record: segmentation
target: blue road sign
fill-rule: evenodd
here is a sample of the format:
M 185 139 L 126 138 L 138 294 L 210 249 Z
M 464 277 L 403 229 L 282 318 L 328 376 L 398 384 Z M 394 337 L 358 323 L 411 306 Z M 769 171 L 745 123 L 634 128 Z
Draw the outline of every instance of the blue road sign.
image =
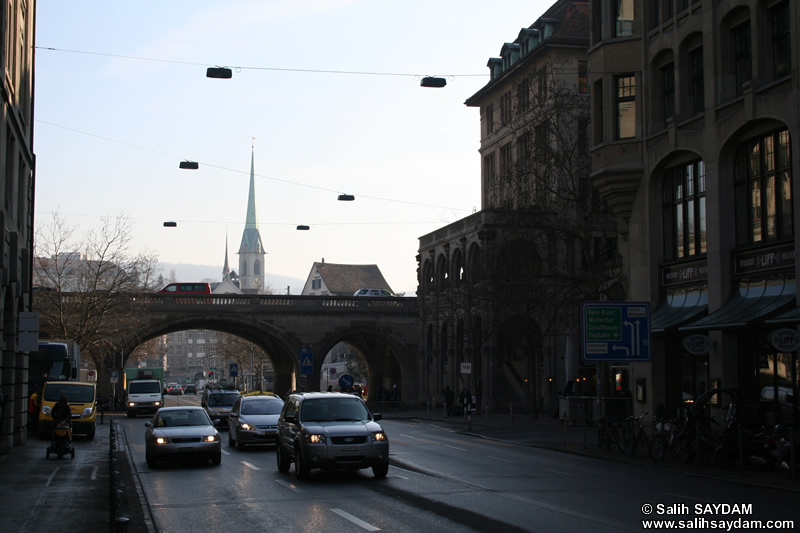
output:
M 354 383 L 354 379 L 351 375 L 347 374 L 343 374 L 338 381 L 339 384 L 342 389 L 350 389 Z
M 604 361 L 627 362 L 650 361 L 650 355 L 649 302 L 583 302 L 583 354 L 585 362 L 600 362 Z
M 300 367 L 300 371 L 301 375 L 309 375 L 313 373 L 313 355 L 310 348 L 300 348 L 298 351 L 298 359 Z
M 236 363 L 232 363 L 231 365 L 230 363 L 229 373 L 230 377 L 238 377 L 238 364 Z

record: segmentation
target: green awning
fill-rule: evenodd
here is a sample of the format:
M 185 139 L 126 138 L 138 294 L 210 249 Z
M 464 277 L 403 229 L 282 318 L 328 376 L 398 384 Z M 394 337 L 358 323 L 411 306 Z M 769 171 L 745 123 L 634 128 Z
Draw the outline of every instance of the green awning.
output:
M 696 288 L 672 291 L 666 294 L 652 314 L 650 321 L 650 333 L 658 334 L 677 327 L 696 318 L 707 311 L 708 298 L 707 289 L 701 289 Z
M 800 324 L 800 307 L 795 307 L 787 312 L 776 316 L 765 321 L 766 324 L 784 324 L 788 325 L 793 324 Z
M 733 294 L 725 305 L 707 316 L 678 328 L 682 332 L 705 330 L 734 328 L 747 326 L 751 322 L 779 313 L 788 311 L 796 305 L 796 286 L 794 274 L 783 277 L 765 279 L 761 278 L 741 281 L 737 291 Z

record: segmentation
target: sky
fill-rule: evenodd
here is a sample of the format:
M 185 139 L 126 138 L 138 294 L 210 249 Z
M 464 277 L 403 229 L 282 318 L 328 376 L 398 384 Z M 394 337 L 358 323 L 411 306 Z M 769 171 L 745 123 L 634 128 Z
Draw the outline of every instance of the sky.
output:
M 487 61 L 541 16 L 554 0 L 508 0 L 498 3 L 481 0 L 392 1 L 374 0 L 206 0 L 72 1 L 37 1 L 35 75 L 36 221 L 46 225 L 54 212 L 81 231 L 98 226 L 102 217 L 127 216 L 132 223 L 132 248 L 152 251 L 162 262 L 217 266 L 221 276 L 226 244 L 232 269 L 238 270 L 238 250 L 245 224 L 251 158 L 253 154 L 259 230 L 267 253 L 265 271 L 269 274 L 306 279 L 315 261 L 342 264 L 377 264 L 394 292 L 415 292 L 419 238 L 480 209 L 480 111 L 463 103 L 489 81 Z M 232 67 L 232 79 L 206 79 L 206 67 Z M 445 77 L 445 88 L 420 88 L 423 76 Z M 199 162 L 199 170 L 180 170 L 183 160 Z M 355 202 L 337 201 L 339 194 L 355 195 Z M 177 227 L 163 227 L 163 221 L 176 221 Z

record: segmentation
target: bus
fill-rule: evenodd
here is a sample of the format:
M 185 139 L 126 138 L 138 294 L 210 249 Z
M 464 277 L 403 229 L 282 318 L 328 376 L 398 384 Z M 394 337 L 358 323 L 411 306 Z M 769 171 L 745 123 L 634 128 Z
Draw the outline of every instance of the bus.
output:
M 41 389 L 45 381 L 60 380 L 76 380 L 78 373 L 78 362 L 72 360 L 68 345 L 64 343 L 41 341 L 38 345 L 38 350 L 29 354 L 29 391 Z

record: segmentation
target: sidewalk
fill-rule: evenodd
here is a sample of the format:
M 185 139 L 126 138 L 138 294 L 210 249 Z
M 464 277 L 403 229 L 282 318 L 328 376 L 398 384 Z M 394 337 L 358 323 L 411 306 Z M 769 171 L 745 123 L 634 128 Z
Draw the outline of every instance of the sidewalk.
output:
M 740 470 L 738 465 L 725 469 L 712 464 L 689 463 L 667 456 L 659 462 L 654 462 L 640 450 L 635 456 L 626 455 L 613 448 L 608 452 L 597 446 L 596 427 L 564 424 L 549 414 L 541 414 L 535 420 L 531 414 L 473 414 L 469 430 L 467 421 L 462 417 L 445 417 L 441 405 L 436 410 L 423 408 L 381 412 L 386 420 L 411 419 L 460 433 L 482 438 L 514 443 L 524 446 L 540 448 L 651 468 L 680 472 L 686 475 L 708 477 L 724 481 L 800 492 L 800 480 L 792 480 L 789 474 L 778 466 L 771 472 Z

